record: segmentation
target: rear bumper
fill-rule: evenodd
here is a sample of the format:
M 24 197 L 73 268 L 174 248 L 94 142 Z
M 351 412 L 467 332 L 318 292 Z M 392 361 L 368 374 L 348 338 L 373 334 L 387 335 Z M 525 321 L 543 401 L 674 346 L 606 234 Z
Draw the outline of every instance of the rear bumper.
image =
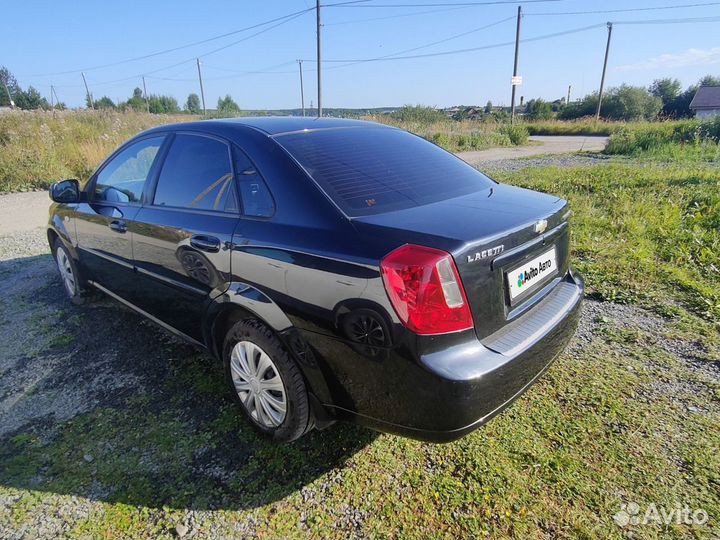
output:
M 504 409 L 527 390 L 542 374 L 567 344 L 574 333 L 579 317 L 584 288 L 582 281 L 578 276 L 569 272 L 545 298 L 500 331 L 480 341 L 473 336 L 465 342 L 444 348 L 438 343 L 438 350 L 420 356 L 420 362 L 430 380 L 404 398 L 409 401 L 400 406 L 406 418 L 399 422 L 391 422 L 356 414 L 357 422 L 382 431 L 433 442 L 448 442 L 459 438 L 481 426 Z

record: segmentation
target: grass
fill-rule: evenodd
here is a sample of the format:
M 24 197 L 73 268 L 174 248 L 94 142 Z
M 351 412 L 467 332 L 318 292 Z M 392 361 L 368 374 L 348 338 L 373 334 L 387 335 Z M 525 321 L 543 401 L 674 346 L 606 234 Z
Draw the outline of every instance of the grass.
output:
M 48 187 L 51 183 L 64 178 L 87 179 L 97 166 L 118 146 L 141 131 L 164 123 L 186 121 L 195 119 L 187 115 L 170 116 L 139 113 L 127 113 L 84 111 L 48 112 L 37 111 L 0 114 L 0 192 L 22 191 Z
M 579 136 L 583 135 L 592 136 L 607 136 L 613 134 L 628 124 L 622 122 L 598 121 L 583 119 L 585 120 L 563 121 L 542 121 L 524 123 L 530 135 L 534 135 Z
M 688 162 L 717 161 L 720 156 L 720 120 L 714 120 L 702 122 L 695 120 L 681 120 L 683 121 L 629 124 L 616 131 L 611 135 L 609 143 L 605 150 L 607 154 L 623 155 L 647 158 L 663 161 L 677 161 Z
M 61 515 L 68 537 L 171 538 L 179 524 L 190 522 L 202 537 L 263 537 L 598 538 L 712 538 L 720 534 L 720 385 L 666 349 L 663 340 L 695 345 L 695 362 L 708 368 L 720 360 L 720 286 L 720 187 L 715 168 L 702 163 L 662 164 L 646 159 L 589 167 L 527 169 L 501 175 L 503 181 L 568 197 L 574 210 L 572 243 L 574 263 L 585 276 L 590 296 L 609 302 L 588 336 L 560 359 L 524 397 L 485 427 L 450 445 L 430 445 L 342 425 L 308 436 L 292 445 L 279 447 L 257 438 L 243 423 L 223 389 L 222 373 L 206 358 L 177 347 L 169 349 L 170 364 L 155 360 L 152 379 L 114 406 L 101 406 L 58 425 L 52 437 L 42 423 L 0 441 L 0 498 L 7 501 L 0 511 L 0 529 L 32 528 L 38 517 Z M 704 525 L 677 524 L 618 527 L 611 517 L 628 501 L 672 509 L 679 503 L 708 511 L 711 519 Z M 630 324 L 612 313 L 617 303 L 645 306 L 660 325 Z M 83 511 L 68 512 L 68 504 L 81 505 Z M 67 326 L 61 335 L 79 331 Z
M 407 130 L 435 143 L 452 152 L 479 150 L 495 147 L 517 146 L 527 144 L 528 132 L 524 125 L 511 125 L 492 122 L 482 122 L 469 120 L 455 121 L 450 119 L 434 120 L 429 121 L 408 119 L 398 119 L 386 115 L 367 116 L 363 119 L 395 126 Z

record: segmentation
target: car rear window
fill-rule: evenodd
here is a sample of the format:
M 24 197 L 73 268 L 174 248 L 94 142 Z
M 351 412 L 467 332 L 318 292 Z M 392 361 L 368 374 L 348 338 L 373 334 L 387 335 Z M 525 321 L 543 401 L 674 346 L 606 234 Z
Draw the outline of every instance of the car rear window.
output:
M 336 204 L 349 216 L 360 216 L 419 206 L 483 190 L 494 184 L 492 180 L 454 156 L 426 140 L 398 129 L 365 127 L 321 130 L 281 135 L 275 138 L 302 166 Z

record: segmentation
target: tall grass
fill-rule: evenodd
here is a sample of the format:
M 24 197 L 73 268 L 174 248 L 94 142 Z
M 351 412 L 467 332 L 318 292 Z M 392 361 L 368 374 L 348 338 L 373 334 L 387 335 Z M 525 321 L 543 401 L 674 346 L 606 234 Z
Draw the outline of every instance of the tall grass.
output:
M 528 132 L 524 126 L 519 124 L 513 125 L 499 123 L 492 121 L 487 122 L 470 120 L 457 121 L 447 118 L 438 119 L 416 118 L 410 115 L 404 115 L 402 119 L 384 115 L 373 115 L 362 118 L 364 119 L 398 127 L 416 134 L 452 152 L 479 150 L 495 147 L 503 147 L 527 144 Z
M 538 122 L 529 122 L 525 124 L 530 135 L 560 135 L 579 136 L 583 135 L 590 136 L 608 136 L 618 131 L 628 124 L 624 122 L 618 122 L 598 121 L 587 119 L 564 121 L 553 120 Z
M 191 120 L 192 116 L 182 115 L 172 116 L 135 113 L 101 112 L 97 111 L 29 112 L 19 111 L 0 115 L 0 192 L 46 188 L 50 183 L 63 178 L 86 179 L 108 154 L 126 140 L 144 130 L 161 124 Z
M 720 118 L 711 121 L 701 122 L 697 120 L 688 120 L 652 123 L 629 124 L 613 134 L 604 152 L 611 154 L 651 157 L 676 161 L 681 160 L 716 161 L 720 155 L 720 149 L 718 145 L 720 138 Z

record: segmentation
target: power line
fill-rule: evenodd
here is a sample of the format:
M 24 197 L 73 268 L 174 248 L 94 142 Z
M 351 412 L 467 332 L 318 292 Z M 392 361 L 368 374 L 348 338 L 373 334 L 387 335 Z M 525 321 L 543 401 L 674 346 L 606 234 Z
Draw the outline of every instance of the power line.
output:
M 720 2 L 708 2 L 704 3 L 700 3 L 684 5 L 672 5 L 649 7 L 603 10 L 575 11 L 561 12 L 535 12 L 525 13 L 526 16 L 548 16 L 571 15 L 600 14 L 631 12 L 653 11 L 658 10 L 681 9 L 685 8 L 702 7 L 720 5 Z
M 720 21 L 720 16 L 707 16 L 709 17 L 686 18 L 665 19 L 643 20 L 613 21 L 613 24 L 622 25 L 639 25 L 662 24 L 671 24 L 694 23 L 716 22 Z
M 324 60 L 324 62 L 341 63 L 359 63 L 381 61 L 387 61 L 422 58 L 450 55 L 477 51 L 514 45 L 515 41 L 502 42 L 483 46 L 422 54 L 388 57 L 390 56 L 360 59 L 330 60 Z M 585 31 L 605 26 L 605 22 L 587 26 L 534 37 L 521 40 L 522 43 L 542 40 Z M 306 61 L 312 62 L 311 59 Z
M 111 67 L 158 56 L 214 41 L 263 26 L 287 19 L 291 20 L 303 14 L 314 10 L 314 7 L 298 11 L 246 27 L 191 43 L 150 53 L 140 56 L 96 66 L 66 71 L 31 75 L 37 77 L 63 75 L 91 71 L 104 68 Z
M 361 19 L 357 19 L 342 21 L 332 23 L 325 23 L 325 26 L 331 26 L 352 24 L 366 22 L 410 17 L 419 15 L 436 13 L 454 11 L 472 8 L 477 6 L 458 6 L 445 9 L 441 8 L 437 9 L 413 12 L 407 13 Z
M 390 59 L 394 57 L 426 48 L 450 41 L 473 33 L 487 29 L 508 21 L 514 19 L 514 15 L 477 28 L 447 37 L 443 39 L 393 53 L 376 58 L 379 60 L 384 59 Z M 361 63 L 360 61 L 355 61 L 333 67 L 328 69 L 337 69 Z
M 286 17 L 278 23 L 263 29 L 255 33 L 218 48 L 206 52 L 195 57 L 178 62 L 153 70 L 114 80 L 95 83 L 94 86 L 99 86 L 112 85 L 116 83 L 123 82 L 130 80 L 137 79 L 143 76 L 147 76 L 192 62 L 196 62 L 198 58 L 203 58 L 243 42 L 291 21 L 312 10 L 304 10 L 301 12 L 297 13 L 290 17 Z M 65 85 L 68 86 L 77 86 L 75 85 Z
M 441 3 L 424 3 L 420 4 L 416 3 L 394 4 L 377 4 L 355 5 L 354 3 L 329 5 L 326 7 L 365 8 L 394 8 L 417 7 L 431 7 L 478 6 L 493 5 L 516 4 L 520 1 L 523 3 L 539 3 L 560 2 L 565 0 L 491 0 L 487 1 L 463 2 Z

